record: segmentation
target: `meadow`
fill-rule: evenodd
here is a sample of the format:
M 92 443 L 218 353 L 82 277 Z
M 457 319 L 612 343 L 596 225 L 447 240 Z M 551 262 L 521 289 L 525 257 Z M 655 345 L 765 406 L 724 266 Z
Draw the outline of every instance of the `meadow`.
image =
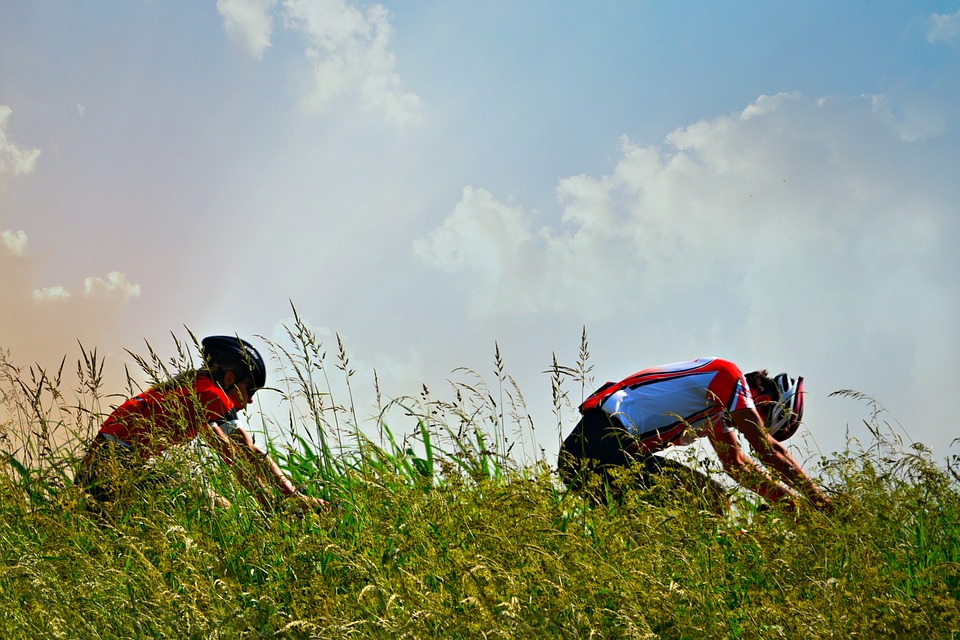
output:
M 468 370 L 447 390 L 386 401 L 373 416 L 360 416 L 354 405 L 350 361 L 339 341 L 329 348 L 297 320 L 289 329 L 289 346 L 271 349 L 289 416 L 270 438 L 273 454 L 304 491 L 331 501 L 331 510 L 301 514 L 278 498 L 269 511 L 250 497 L 202 446 L 185 447 L 156 461 L 150 485 L 119 476 L 116 500 L 97 507 L 71 481 L 74 466 L 118 390 L 103 390 L 103 361 L 86 351 L 73 372 L 18 366 L 0 351 L 0 462 L 0 638 L 960 638 L 960 479 L 957 456 L 938 463 L 922 445 L 903 446 L 877 401 L 844 391 L 863 403 L 873 442 L 851 444 L 810 468 L 836 504 L 829 515 L 801 506 L 795 513 L 761 508 L 749 495 L 737 494 L 730 512 L 717 516 L 699 497 L 664 483 L 603 505 L 564 490 L 547 456 L 536 447 L 523 396 L 495 353 L 491 382 Z M 590 374 L 586 336 L 575 364 L 552 363 L 553 397 L 558 425 L 571 416 Z M 160 380 L 189 362 L 189 340 L 166 362 L 151 350 L 136 359 L 148 379 Z M 209 498 L 211 490 L 231 499 L 230 508 L 215 508 Z M 400 436 L 400 425 L 416 425 Z

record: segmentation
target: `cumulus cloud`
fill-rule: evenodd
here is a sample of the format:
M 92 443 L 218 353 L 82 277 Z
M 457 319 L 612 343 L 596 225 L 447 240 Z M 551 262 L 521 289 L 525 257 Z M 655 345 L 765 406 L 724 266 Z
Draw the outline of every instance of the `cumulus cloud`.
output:
M 106 279 L 95 277 L 88 277 L 84 279 L 84 286 L 83 297 L 88 298 L 110 298 L 122 300 L 127 300 L 140 297 L 141 290 L 139 285 L 130 283 L 126 275 L 116 270 L 108 274 Z M 31 297 L 36 303 L 63 302 L 72 299 L 72 293 L 61 284 L 34 290 Z
M 242 45 L 256 58 L 261 58 L 265 50 L 271 45 L 272 19 L 271 13 L 276 4 L 276 0 L 217 0 L 217 9 L 224 21 L 224 28 L 231 37 Z
M 381 112 L 398 124 L 405 124 L 417 118 L 420 106 L 420 97 L 403 89 L 399 76 L 395 71 L 395 57 L 389 50 L 392 28 L 387 10 L 381 5 L 373 5 L 362 11 L 341 0 L 325 0 L 318 2 L 302 0 L 284 0 L 284 7 L 287 25 L 305 36 L 310 44 L 306 54 L 312 65 L 314 86 L 304 102 L 311 108 L 321 110 L 334 100 L 348 94 L 356 94 L 365 109 Z
M 954 41 L 960 37 L 960 10 L 952 14 L 944 15 L 934 13 L 929 17 L 927 27 L 927 38 L 930 43 Z
M 116 332 L 121 325 L 122 310 L 130 299 L 140 297 L 140 286 L 130 282 L 123 273 L 114 270 L 104 278 L 85 278 L 83 295 L 75 295 L 65 285 L 42 286 L 51 267 L 49 251 L 28 251 L 28 236 L 26 231 L 0 228 L 0 300 L 4 306 L 0 317 L 0 348 L 9 349 L 28 362 L 58 362 L 77 340 L 90 344 L 100 344 Z M 23 147 L 8 139 L 6 126 L 12 112 L 9 107 L 0 104 L 0 196 L 12 179 L 34 171 L 40 151 Z
M 8 139 L 6 131 L 7 123 L 12 112 L 11 108 L 5 105 L 0 105 L 0 190 L 4 187 L 5 179 L 9 176 L 25 174 L 32 172 L 40 153 L 39 149 L 27 149 L 19 146 Z
M 140 286 L 135 284 L 130 283 L 125 274 L 117 271 L 112 271 L 107 276 L 106 280 L 96 277 L 87 277 L 84 281 L 84 295 L 87 297 L 100 297 L 117 296 L 123 299 L 127 299 L 140 296 Z
M 0 348 L 11 349 L 19 362 L 56 363 L 67 353 L 76 348 L 77 342 L 87 345 L 117 345 L 117 337 L 124 328 L 124 321 L 130 317 L 125 313 L 131 300 L 140 296 L 140 287 L 130 283 L 123 273 L 113 272 L 102 278 L 86 278 L 79 293 L 64 284 L 41 285 L 49 266 L 41 253 L 34 252 L 16 257 L 0 250 L 0 299 L 3 303 L 3 312 L 0 316 Z
M 32 296 L 33 300 L 38 303 L 55 302 L 62 302 L 70 299 L 71 294 L 66 288 L 61 285 L 48 287 L 32 291 Z
M 15 256 L 21 256 L 26 253 L 27 245 L 27 237 L 24 231 L 20 231 L 4 230 L 0 232 L 0 246 L 4 246 L 9 253 Z
M 278 12 L 283 27 L 304 37 L 308 44 L 305 55 L 311 67 L 311 83 L 303 104 L 310 111 L 321 112 L 340 99 L 355 98 L 364 111 L 382 114 L 399 126 L 415 122 L 419 119 L 421 100 L 415 93 L 405 90 L 395 69 L 396 58 L 389 48 L 393 32 L 388 11 L 381 4 L 373 5 L 362 10 L 348 4 L 343 0 L 284 0 L 279 4 L 274 0 L 218 0 L 217 5 L 227 32 L 242 43 L 253 55 L 260 57 L 270 44 L 274 12 Z
M 843 265 L 863 287 L 833 283 L 831 288 L 876 293 L 879 274 L 917 268 L 917 257 L 942 247 L 942 237 L 953 229 L 946 199 L 936 207 L 911 180 L 909 168 L 910 143 L 889 113 L 878 114 L 873 98 L 810 101 L 792 93 L 762 97 L 738 114 L 699 122 L 670 134 L 663 149 L 622 140 L 622 157 L 610 176 L 575 176 L 560 181 L 557 191 L 562 208 L 561 224 L 533 231 L 522 208 L 498 201 L 482 189 L 468 188 L 448 218 L 413 250 L 427 263 L 460 276 L 475 308 L 489 313 L 571 311 L 595 318 L 633 308 L 637 300 L 664 300 L 664 294 L 722 287 L 725 292 L 744 292 L 747 283 L 793 279 L 792 289 L 816 298 L 817 277 L 830 278 L 830 270 Z M 888 244 L 882 255 L 873 251 Z
M 496 303 L 494 296 L 499 283 L 509 281 L 512 274 L 524 268 L 524 256 L 535 239 L 528 227 L 522 208 L 499 202 L 486 190 L 468 187 L 463 190 L 462 199 L 442 225 L 431 233 L 428 239 L 415 242 L 414 253 L 432 265 L 449 272 L 465 272 L 475 285 L 471 287 L 475 294 L 473 305 L 478 309 L 488 307 Z M 525 270 L 525 277 L 531 278 L 531 271 Z

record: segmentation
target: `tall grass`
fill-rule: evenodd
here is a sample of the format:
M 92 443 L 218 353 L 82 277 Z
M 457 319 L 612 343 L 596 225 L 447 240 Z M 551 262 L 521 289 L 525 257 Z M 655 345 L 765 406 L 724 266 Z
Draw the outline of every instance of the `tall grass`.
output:
M 96 509 L 69 480 L 72 467 L 113 399 L 100 384 L 104 362 L 86 351 L 76 373 L 80 383 L 65 391 L 63 373 L 16 367 L 2 354 L 0 385 L 5 416 L 0 431 L 5 472 L 0 477 L 0 637 L 106 638 L 573 637 L 634 638 L 952 638 L 960 634 L 960 496 L 956 457 L 939 466 L 921 445 L 902 447 L 872 400 L 848 392 L 853 400 L 869 403 L 873 442 L 851 445 L 815 469 L 835 501 L 834 513 L 757 511 L 746 498 L 728 516 L 716 516 L 693 495 L 660 485 L 599 507 L 563 490 L 538 444 L 557 428 L 535 432 L 523 398 L 496 348 L 490 385 L 475 371 L 458 370 L 450 389 L 383 401 L 378 387 L 374 415 L 362 416 L 353 402 L 353 371 L 339 338 L 330 350 L 295 317 L 284 345 L 271 345 L 287 414 L 270 444 L 277 459 L 300 486 L 337 504 L 330 512 L 299 514 L 279 500 L 270 512 L 253 500 L 201 446 L 182 449 L 156 462 L 156 481 L 145 488 L 121 477 L 116 500 Z M 586 335 L 575 365 L 550 364 L 555 416 L 564 431 L 591 380 Z M 177 343 L 177 356 L 165 363 L 152 349 L 137 361 L 147 379 L 161 379 L 189 359 L 187 344 Z M 230 509 L 215 509 L 207 497 L 211 489 L 232 499 Z

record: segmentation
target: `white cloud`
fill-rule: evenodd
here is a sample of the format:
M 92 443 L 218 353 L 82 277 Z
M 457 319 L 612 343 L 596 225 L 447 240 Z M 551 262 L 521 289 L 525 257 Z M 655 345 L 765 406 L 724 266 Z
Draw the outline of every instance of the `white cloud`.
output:
M 12 112 L 11 108 L 5 105 L 0 105 L 0 188 L 4 187 L 4 180 L 7 176 L 25 174 L 32 172 L 40 153 L 40 149 L 25 149 L 8 140 L 5 129 L 9 118 Z
M 960 34 L 960 10 L 952 14 L 944 15 L 934 13 L 929 17 L 927 35 L 928 42 L 948 42 L 957 39 Z
M 27 235 L 22 230 L 16 232 L 9 230 L 4 230 L 0 232 L 0 245 L 6 247 L 10 254 L 17 256 L 25 255 L 27 247 Z
M 335 100 L 348 95 L 355 95 L 366 110 L 382 113 L 399 125 L 416 121 L 419 116 L 420 100 L 416 94 L 403 90 L 399 76 L 395 71 L 395 57 L 389 50 L 392 31 L 387 10 L 381 5 L 374 5 L 362 11 L 339 0 L 308 1 L 304 0 L 283 0 L 287 27 L 303 34 L 310 44 L 306 52 L 313 69 L 313 88 L 303 102 L 309 109 L 321 111 Z
M 272 19 L 271 12 L 276 4 L 276 0 L 217 0 L 217 9 L 224 20 L 224 27 L 228 34 L 242 45 L 256 58 L 261 58 L 266 48 L 271 45 Z
M 32 291 L 33 300 L 39 303 L 54 302 L 62 302 L 68 300 L 71 296 L 70 292 L 61 285 L 54 286 Z
M 284 28 L 304 36 L 308 43 L 305 56 L 312 68 L 310 87 L 303 101 L 304 108 L 314 112 L 322 112 L 336 101 L 351 97 L 356 99 L 365 111 L 383 114 L 400 127 L 419 120 L 421 101 L 416 94 L 405 90 L 395 68 L 396 60 L 389 48 L 392 32 L 389 13 L 382 5 L 376 4 L 361 10 L 342 0 L 282 0 L 279 6 Z M 217 0 L 217 8 L 224 21 L 224 28 L 231 37 L 238 41 L 255 57 L 260 58 L 271 43 L 273 20 L 278 4 L 277 0 Z
M 83 297 L 88 298 L 118 298 L 125 301 L 131 298 L 140 297 L 141 293 L 140 285 L 130 283 L 126 275 L 117 271 L 111 271 L 105 279 L 97 277 L 88 277 L 84 279 L 84 288 Z M 31 293 L 33 300 L 39 303 L 54 302 L 63 302 L 72 298 L 71 292 L 61 284 L 49 287 L 35 290 Z
M 812 286 L 810 276 L 829 278 L 831 270 L 823 271 L 824 260 L 848 270 L 863 288 L 852 290 L 868 304 L 883 276 L 913 265 L 917 254 L 927 254 L 949 228 L 949 205 L 931 209 L 928 197 L 912 181 L 908 163 L 910 143 L 894 126 L 890 113 L 877 114 L 873 98 L 809 102 L 796 95 L 783 94 L 759 99 L 740 114 L 699 122 L 669 134 L 667 150 L 623 141 L 623 156 L 611 175 L 600 178 L 577 176 L 560 181 L 558 193 L 563 209 L 562 225 L 532 233 L 523 209 L 500 202 L 481 189 L 466 188 L 459 204 L 437 230 L 415 246 L 415 253 L 432 266 L 461 274 L 475 308 L 498 314 L 520 311 L 577 310 L 587 317 L 605 317 L 616 310 L 630 309 L 637 300 L 716 285 L 733 292 L 752 278 L 774 280 L 774 264 L 802 279 L 794 286 L 804 290 Z M 923 211 L 913 208 L 912 198 L 926 203 Z M 882 259 L 878 247 L 893 246 Z
M 496 201 L 488 191 L 469 187 L 463 190 L 461 201 L 440 227 L 433 231 L 427 240 L 415 242 L 414 253 L 434 266 L 449 272 L 463 271 L 471 282 L 470 290 L 474 292 L 473 306 L 486 308 L 494 304 L 501 283 L 510 281 L 511 275 L 523 267 L 524 256 L 535 239 L 529 230 L 521 208 Z
M 107 276 L 106 280 L 96 277 L 87 277 L 84 281 L 84 295 L 87 297 L 96 297 L 119 296 L 123 299 L 127 299 L 140 296 L 140 286 L 135 284 L 130 283 L 125 274 L 117 271 L 112 271 Z

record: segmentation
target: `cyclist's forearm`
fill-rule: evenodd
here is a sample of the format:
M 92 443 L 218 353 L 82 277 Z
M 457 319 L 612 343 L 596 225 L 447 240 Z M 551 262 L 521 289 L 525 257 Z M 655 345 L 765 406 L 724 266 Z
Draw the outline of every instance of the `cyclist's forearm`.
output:
M 726 468 L 727 473 L 739 484 L 770 502 L 779 502 L 785 500 L 792 500 L 796 497 L 789 489 L 777 482 L 762 469 L 749 460 L 745 460 L 742 464 Z
M 775 469 L 792 488 L 815 503 L 821 503 L 827 500 L 822 490 L 806 473 L 787 451 L 780 446 L 779 449 L 768 450 L 763 460 L 764 464 Z

